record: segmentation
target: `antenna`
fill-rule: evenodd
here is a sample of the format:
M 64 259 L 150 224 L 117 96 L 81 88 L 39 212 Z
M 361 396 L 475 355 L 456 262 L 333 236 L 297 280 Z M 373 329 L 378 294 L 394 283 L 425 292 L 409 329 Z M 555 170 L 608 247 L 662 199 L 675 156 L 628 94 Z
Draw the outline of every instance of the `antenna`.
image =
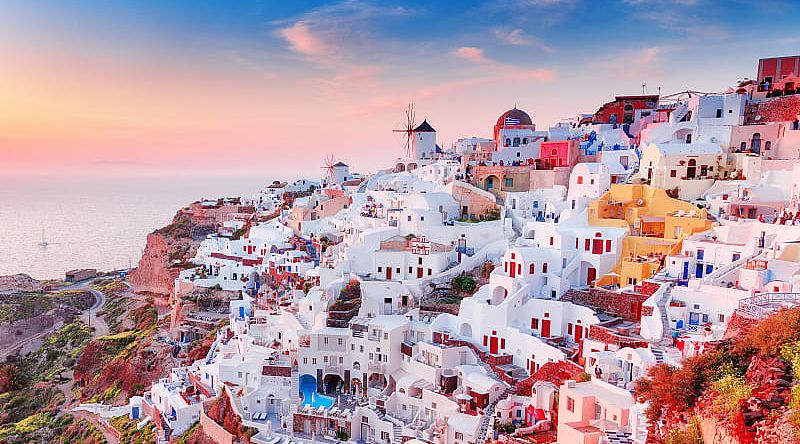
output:
M 393 130 L 393 132 L 404 133 L 405 135 L 404 153 L 406 158 L 411 158 L 411 147 L 412 143 L 413 131 L 415 127 L 415 114 L 414 107 L 413 103 L 409 103 L 407 107 L 405 114 L 405 121 L 403 129 L 399 129 Z
M 645 82 L 642 82 L 641 86 L 642 88 L 642 95 L 645 95 L 646 93 L 646 86 L 647 86 Z

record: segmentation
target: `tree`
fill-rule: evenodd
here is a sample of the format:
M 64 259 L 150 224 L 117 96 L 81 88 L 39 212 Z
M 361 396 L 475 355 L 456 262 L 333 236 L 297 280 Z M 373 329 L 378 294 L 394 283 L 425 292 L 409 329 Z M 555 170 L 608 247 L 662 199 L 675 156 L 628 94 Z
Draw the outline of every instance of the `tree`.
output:
M 468 293 L 474 291 L 476 288 L 476 283 L 473 277 L 469 275 L 463 274 L 457 276 L 451 281 L 451 285 L 454 290 L 461 292 Z

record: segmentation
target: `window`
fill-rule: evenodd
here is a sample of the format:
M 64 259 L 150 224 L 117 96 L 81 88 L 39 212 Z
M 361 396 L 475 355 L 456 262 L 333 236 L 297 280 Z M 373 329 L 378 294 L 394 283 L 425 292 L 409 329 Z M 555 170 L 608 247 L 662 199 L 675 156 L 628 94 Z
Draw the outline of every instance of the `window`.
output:
M 575 402 L 573 398 L 569 397 L 567 397 L 567 410 L 570 412 L 574 412 Z
M 703 260 L 704 258 L 704 250 L 702 249 L 698 249 L 696 254 L 697 260 Z
M 591 240 L 589 239 L 585 239 L 584 244 L 584 250 L 589 252 L 591 244 Z
M 732 261 L 734 262 L 738 261 L 741 257 L 741 254 L 739 253 L 733 253 L 732 257 Z
M 389 435 L 388 431 L 382 431 L 381 434 L 381 439 L 384 441 L 389 441 Z
M 583 176 L 578 176 L 577 179 L 577 184 L 583 184 Z
M 419 258 L 418 259 L 418 265 L 422 265 L 423 261 L 421 257 Z
M 551 246 L 555 245 L 554 244 L 554 237 L 551 236 L 549 240 L 550 247 Z
M 463 441 L 463 433 L 461 432 L 455 432 L 455 436 L 454 434 L 456 440 Z
M 513 185 L 513 178 L 505 178 L 505 186 L 508 187 L 512 187 Z
M 718 317 L 718 322 L 722 323 L 725 322 L 725 315 L 723 314 L 719 314 Z
M 506 138 L 504 142 L 504 146 L 508 147 L 509 146 L 511 145 L 511 140 L 510 138 Z
M 420 216 L 420 221 L 424 221 L 424 219 L 425 221 L 424 216 Z
M 717 109 L 716 112 L 716 118 L 721 118 L 722 116 L 722 114 L 723 110 L 721 109 Z
M 531 329 L 534 330 L 538 330 L 539 326 L 539 322 L 538 318 L 532 318 L 531 321 Z
M 407 221 L 410 222 L 412 221 L 412 216 L 410 215 L 408 216 L 407 217 Z
M 413 267 L 408 267 L 408 273 L 413 273 Z
M 548 263 L 546 262 L 542 264 L 542 273 L 547 273 L 548 269 Z
M 377 267 L 377 271 L 378 273 L 382 272 L 382 267 L 378 266 L 380 267 Z
M 529 274 L 534 274 L 535 272 L 535 265 L 536 264 L 532 263 L 529 268 Z
M 328 337 L 324 337 L 323 342 L 325 343 L 323 344 L 328 344 L 329 340 L 329 338 Z
M 568 327 L 567 330 L 568 334 L 572 334 L 573 332 L 573 325 L 572 323 L 568 323 Z
M 605 252 L 611 252 L 611 247 L 612 245 L 611 240 L 606 240 L 605 243 Z
M 338 338 L 337 341 L 338 345 L 343 345 L 343 338 Z
M 677 171 L 673 169 L 674 170 L 670 170 L 670 176 L 671 178 L 675 178 L 677 175 Z

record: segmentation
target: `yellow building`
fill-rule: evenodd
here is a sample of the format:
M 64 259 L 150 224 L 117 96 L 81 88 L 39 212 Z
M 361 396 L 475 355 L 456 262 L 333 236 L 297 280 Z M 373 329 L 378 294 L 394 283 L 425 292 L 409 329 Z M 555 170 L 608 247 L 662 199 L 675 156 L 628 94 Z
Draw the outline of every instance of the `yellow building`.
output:
M 663 265 L 663 258 L 680 250 L 683 239 L 695 233 L 705 231 L 711 228 L 711 222 L 707 217 L 706 211 L 686 202 L 671 198 L 663 190 L 645 185 L 613 184 L 608 192 L 595 201 L 590 202 L 588 213 L 589 224 L 595 226 L 627 228 L 630 234 L 623 242 L 622 261 L 615 267 L 614 273 L 601 277 L 596 283 L 597 287 L 617 284 L 624 286 L 639 283 L 655 274 Z

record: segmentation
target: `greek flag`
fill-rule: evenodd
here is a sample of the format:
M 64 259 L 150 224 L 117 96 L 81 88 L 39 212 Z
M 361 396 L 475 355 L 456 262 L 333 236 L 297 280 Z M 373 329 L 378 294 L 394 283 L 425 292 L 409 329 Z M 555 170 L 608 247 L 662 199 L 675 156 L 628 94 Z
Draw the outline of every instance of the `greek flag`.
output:
M 516 125 L 520 124 L 520 120 L 516 118 L 510 116 L 506 116 L 504 121 L 505 125 Z

